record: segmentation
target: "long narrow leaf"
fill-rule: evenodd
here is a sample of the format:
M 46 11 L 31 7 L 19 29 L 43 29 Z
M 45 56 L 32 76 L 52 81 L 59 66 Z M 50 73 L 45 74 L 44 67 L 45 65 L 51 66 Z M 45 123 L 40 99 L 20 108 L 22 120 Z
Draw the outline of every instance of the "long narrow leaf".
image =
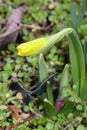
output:
M 73 28 L 76 29 L 77 20 L 76 11 L 76 5 L 74 3 L 71 8 L 71 20 Z
M 70 60 L 71 61 L 72 73 L 74 83 L 79 86 L 79 91 L 78 93 L 80 96 L 84 85 L 85 79 L 85 63 L 83 51 L 81 44 L 81 43 L 77 34 L 73 29 L 73 32 L 72 33 L 68 35 L 70 43 L 69 46 Z
M 84 53 L 85 61 L 86 73 L 86 77 L 85 82 L 81 96 L 81 97 L 83 100 L 87 100 L 87 41 L 85 41 L 84 46 Z
M 46 96 L 48 100 L 49 101 L 50 101 L 53 106 L 53 98 L 52 87 L 50 83 L 51 82 L 47 82 L 46 87 Z
M 81 95 L 82 100 L 87 100 L 87 76 L 85 82 Z
M 82 1 L 80 4 L 80 8 L 79 13 L 77 19 L 77 27 L 79 27 L 83 20 L 85 9 L 85 3 Z
M 86 71 L 86 77 L 87 75 L 87 41 L 85 41 L 84 46 L 84 55 L 85 59 Z
M 70 76 L 69 71 L 69 66 L 70 65 L 66 64 L 63 70 L 60 82 L 59 94 L 60 98 L 62 96 L 64 96 L 64 92 L 65 92 L 67 87 L 69 87 Z
M 43 104 L 44 108 L 45 114 L 48 118 L 53 119 L 53 118 L 56 114 L 56 110 L 54 106 L 46 99 L 45 99 Z
M 44 82 L 45 78 L 46 80 L 48 76 L 48 69 L 46 63 L 44 59 L 43 54 L 40 54 L 39 59 L 39 80 L 41 84 L 43 80 Z

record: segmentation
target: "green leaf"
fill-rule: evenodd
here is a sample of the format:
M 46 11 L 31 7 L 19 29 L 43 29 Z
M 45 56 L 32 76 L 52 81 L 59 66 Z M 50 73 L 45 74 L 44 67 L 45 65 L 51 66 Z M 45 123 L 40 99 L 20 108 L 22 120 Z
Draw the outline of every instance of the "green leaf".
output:
M 76 6 L 75 4 L 72 5 L 71 10 L 71 18 L 72 26 L 76 31 L 77 29 L 81 24 L 83 19 L 85 7 L 85 3 L 83 2 L 81 2 L 80 5 L 80 9 L 77 15 Z
M 80 4 L 80 8 L 79 13 L 77 19 L 77 26 L 79 27 L 83 19 L 84 15 L 85 7 L 85 3 L 82 1 Z
M 82 105 L 78 104 L 77 106 L 76 104 L 76 108 L 78 111 L 82 111 L 83 109 Z
M 47 82 L 46 87 L 46 94 L 48 101 L 50 101 L 52 104 L 53 106 L 53 96 L 52 91 L 52 87 L 50 83 L 51 82 Z
M 48 77 L 48 69 L 44 59 L 43 54 L 40 54 L 39 59 L 39 80 L 41 84 L 42 82 L 43 81 Z
M 9 108 L 5 105 L 0 105 L 0 110 L 4 110 Z
M 56 114 L 56 111 L 54 106 L 46 99 L 44 101 L 44 109 L 45 113 L 48 118 L 53 119 L 53 118 Z
M 73 29 L 73 32 L 68 36 L 69 38 L 69 43 L 70 41 L 69 47 L 70 61 L 71 61 L 72 73 L 74 83 L 78 86 L 79 86 L 78 95 L 81 95 L 82 90 L 84 86 L 85 78 L 85 63 L 83 51 L 81 44 L 81 43 L 77 34 Z
M 77 20 L 76 11 L 76 5 L 74 3 L 71 8 L 71 21 L 74 29 L 76 29 Z
M 64 102 L 64 104 L 65 104 L 63 108 L 60 112 L 60 113 L 65 115 L 65 116 L 70 113 L 73 112 L 74 108 L 73 110 L 74 104 L 73 103 L 68 101 L 68 98 L 66 98 Z
M 81 98 L 84 100 L 87 100 L 87 75 L 86 77 L 83 89 L 81 94 Z
M 85 125 L 80 125 L 75 129 L 78 130 L 85 130 L 87 129 L 83 126 Z
M 87 41 L 85 41 L 84 46 L 84 54 L 85 60 L 86 72 L 86 76 L 87 74 Z
M 60 82 L 59 95 L 59 96 L 63 96 L 63 94 L 66 89 L 67 86 L 68 88 L 70 79 L 69 70 L 69 66 L 70 65 L 66 64 L 62 73 L 61 79 Z
M 51 130 L 54 129 L 54 124 L 51 122 L 50 122 L 46 124 L 46 128 L 47 130 Z

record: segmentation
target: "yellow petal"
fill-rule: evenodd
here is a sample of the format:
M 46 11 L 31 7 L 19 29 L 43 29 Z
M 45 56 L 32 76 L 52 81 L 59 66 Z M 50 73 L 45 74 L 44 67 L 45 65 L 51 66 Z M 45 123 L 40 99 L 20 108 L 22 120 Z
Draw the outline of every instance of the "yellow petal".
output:
M 17 48 L 19 57 L 20 56 L 30 56 L 36 54 L 41 50 L 39 49 L 43 49 L 42 48 L 46 43 L 48 39 L 46 38 L 38 38 L 40 39 L 33 40 L 29 42 L 24 43 L 20 44 Z

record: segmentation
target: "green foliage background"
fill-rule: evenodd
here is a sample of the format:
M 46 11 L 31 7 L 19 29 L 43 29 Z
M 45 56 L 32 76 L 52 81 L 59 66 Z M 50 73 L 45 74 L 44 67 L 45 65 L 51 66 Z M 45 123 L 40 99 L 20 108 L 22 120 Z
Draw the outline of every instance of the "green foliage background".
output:
M 52 35 L 52 34 L 56 33 L 64 28 L 73 26 L 72 25 L 71 10 L 72 5 L 75 4 L 77 12 L 76 13 L 78 14 L 80 7 L 80 0 L 75 1 L 73 0 L 72 1 L 68 0 L 57 0 L 52 2 L 51 0 L 11 0 L 5 1 L 7 0 L 1 0 L 0 3 L 4 3 L 0 6 L 0 34 L 1 34 L 5 31 L 5 27 L 8 19 L 13 7 L 16 8 L 22 5 L 24 6 L 25 10 L 24 14 L 22 18 L 22 24 L 25 25 L 30 25 L 31 27 L 25 26 L 22 29 L 21 35 L 22 41 L 23 42 L 29 41 L 36 38 L 44 36 Z M 2 51 L 0 53 L 0 107 L 0 126 L 5 129 L 6 127 L 11 126 L 17 123 L 19 120 L 18 121 L 12 118 L 11 119 L 7 118 L 10 116 L 10 112 L 7 107 L 9 103 L 11 103 L 24 110 L 24 112 L 30 112 L 31 108 L 30 106 L 22 105 L 19 101 L 15 99 L 12 92 L 8 92 L 7 88 L 12 81 L 17 81 L 21 83 L 25 88 L 29 89 L 34 86 L 32 84 L 34 81 L 36 86 L 40 85 L 39 84 L 38 77 L 38 56 L 32 57 L 18 57 L 16 47 L 19 43 L 13 43 L 8 46 L 8 50 Z M 26 122 L 21 124 L 18 128 L 15 128 L 15 130 L 20 130 L 24 129 L 29 130 L 52 130 L 50 129 L 58 130 L 62 130 L 65 128 L 68 130 L 73 130 L 77 127 L 77 130 L 84 130 L 84 126 L 86 126 L 87 120 L 87 105 L 84 106 L 84 102 L 81 106 L 77 106 L 76 108 L 79 112 L 79 114 L 69 113 L 65 119 L 65 116 L 60 114 L 52 120 L 50 120 L 45 117 L 41 117 L 37 116 L 39 118 L 31 120 L 31 124 L 29 128 Z M 68 61 L 69 63 L 68 50 L 68 43 L 66 39 L 61 41 L 59 45 L 54 46 L 50 51 L 45 57 L 46 62 L 49 67 L 48 71 L 49 75 L 57 71 L 62 72 L 64 66 Z M 85 10 L 84 19 L 81 24 L 77 29 L 77 31 L 82 42 L 83 45 L 85 40 L 87 40 L 87 11 L 85 6 Z M 85 121 L 83 126 L 83 117 Z M 32 25 L 36 26 L 32 28 Z M 40 28 L 42 29 L 38 29 L 38 25 Z M 34 110 L 37 108 L 33 108 Z M 9 96 L 6 95 L 8 94 Z

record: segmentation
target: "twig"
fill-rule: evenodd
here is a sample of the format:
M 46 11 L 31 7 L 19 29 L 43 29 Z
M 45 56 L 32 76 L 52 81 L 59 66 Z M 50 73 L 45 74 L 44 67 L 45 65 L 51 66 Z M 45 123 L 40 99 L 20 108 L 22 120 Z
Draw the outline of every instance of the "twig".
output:
M 33 25 L 21 24 L 21 27 L 26 27 L 31 29 L 35 28 L 33 29 L 40 30 L 48 30 L 55 25 L 52 24 L 48 25 L 50 26 L 45 27 L 41 27 L 38 25 Z
M 44 28 L 37 25 L 33 25 L 21 24 L 22 27 L 27 27 L 31 29 L 33 28 L 39 30 L 43 30 Z

